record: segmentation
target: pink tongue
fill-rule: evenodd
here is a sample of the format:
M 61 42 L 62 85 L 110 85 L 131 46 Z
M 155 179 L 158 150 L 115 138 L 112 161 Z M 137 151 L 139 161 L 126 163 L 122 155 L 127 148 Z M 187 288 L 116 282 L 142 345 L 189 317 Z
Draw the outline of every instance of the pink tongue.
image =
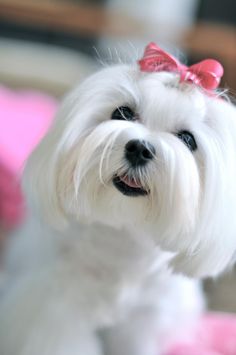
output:
M 128 177 L 122 176 L 121 175 L 120 180 L 130 187 L 135 188 L 142 188 L 142 185 L 133 179 L 132 179 Z

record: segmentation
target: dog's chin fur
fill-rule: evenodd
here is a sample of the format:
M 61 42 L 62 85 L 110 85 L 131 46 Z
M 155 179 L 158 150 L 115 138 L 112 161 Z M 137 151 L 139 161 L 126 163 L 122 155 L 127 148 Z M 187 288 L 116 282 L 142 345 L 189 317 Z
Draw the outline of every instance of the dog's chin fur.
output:
M 29 218 L 9 249 L 7 261 L 11 276 L 0 310 L 0 324 L 1 355 L 19 354 L 24 355 L 93 355 L 102 354 L 96 339 L 90 337 L 92 331 L 110 329 L 98 339 L 110 339 L 105 342 L 106 354 L 150 355 L 148 351 L 141 352 L 142 344 L 138 342 L 139 350 L 128 350 L 128 340 L 126 340 L 127 350 L 119 348 L 118 340 L 126 335 L 120 329 L 134 329 L 142 318 L 141 309 L 158 310 L 158 322 L 148 321 L 157 324 L 161 331 L 160 344 L 165 343 L 164 329 L 170 331 L 180 319 L 192 319 L 202 307 L 201 297 L 197 295 L 191 304 L 185 301 L 198 293 L 196 284 L 182 276 L 171 275 L 176 272 L 197 277 L 217 275 L 233 263 L 236 250 L 236 158 L 236 112 L 234 107 L 220 97 L 207 94 L 201 89 L 185 83 L 180 84 L 178 76 L 170 73 L 141 73 L 136 66 L 116 66 L 101 71 L 91 77 L 69 95 L 62 104 L 53 127 L 31 156 L 26 167 L 24 185 L 30 209 Z M 125 145 L 134 138 L 149 142 L 155 149 L 155 156 L 145 166 L 131 167 L 124 155 Z M 113 183 L 116 176 L 127 176 L 140 184 L 144 193 L 139 196 L 122 193 Z M 136 121 L 111 120 L 112 111 L 121 106 L 129 106 L 135 113 Z M 190 131 L 195 137 L 197 149 L 192 152 L 176 135 L 181 131 Z M 14 342 L 8 341 L 7 331 L 13 334 Z M 41 341 L 46 344 L 39 353 L 37 349 Z M 136 343 L 141 337 L 143 331 L 134 336 Z M 134 331 L 127 330 L 132 340 Z M 27 336 L 30 341 L 25 343 Z

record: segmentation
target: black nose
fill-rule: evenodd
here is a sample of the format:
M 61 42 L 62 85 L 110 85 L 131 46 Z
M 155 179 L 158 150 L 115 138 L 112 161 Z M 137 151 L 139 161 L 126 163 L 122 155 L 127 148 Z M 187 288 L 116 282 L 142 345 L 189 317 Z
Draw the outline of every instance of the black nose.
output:
M 155 149 L 152 144 L 149 143 L 149 142 L 136 139 L 132 140 L 131 140 L 126 144 L 125 149 L 125 155 L 126 159 L 130 162 L 132 166 L 139 166 L 144 165 L 154 157 L 155 153 Z

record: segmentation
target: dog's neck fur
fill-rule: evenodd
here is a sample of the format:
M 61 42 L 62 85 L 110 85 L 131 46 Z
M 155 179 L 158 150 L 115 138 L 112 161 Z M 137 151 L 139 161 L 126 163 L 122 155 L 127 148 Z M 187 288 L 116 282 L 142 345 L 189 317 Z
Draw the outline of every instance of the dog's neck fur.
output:
M 96 268 L 96 273 L 107 267 L 107 269 L 120 269 L 124 268 L 132 273 L 132 269 L 135 274 L 140 274 L 137 270 L 138 265 L 140 265 L 140 270 L 145 269 L 144 264 L 150 265 L 155 261 L 155 264 L 160 265 L 169 258 L 169 254 L 162 252 L 159 247 L 155 247 L 154 243 L 148 236 L 143 237 L 142 232 L 136 230 L 135 232 L 124 228 L 120 229 L 96 223 L 89 225 L 75 222 L 63 231 L 56 231 L 45 225 L 40 225 L 39 231 L 35 232 L 31 244 L 33 251 L 35 257 L 38 254 L 40 258 L 45 258 L 45 249 L 50 249 L 53 253 L 55 258 L 68 258 L 75 259 L 76 263 L 86 266 L 94 264 Z M 25 235 L 25 229 L 30 233 L 36 222 L 28 220 L 23 227 L 23 234 Z M 155 257 L 158 255 L 166 256 L 160 259 Z M 102 266 L 99 271 L 96 265 Z M 27 243 L 29 242 L 29 238 L 27 238 Z
M 71 282 L 73 286 L 73 298 L 82 297 L 90 299 L 89 305 L 99 299 L 103 305 L 109 305 L 110 310 L 122 316 L 122 308 L 127 306 L 134 307 L 139 298 L 140 292 L 145 291 L 143 299 L 144 303 L 149 294 L 147 287 L 147 280 L 156 279 L 166 280 L 169 274 L 167 263 L 170 255 L 163 252 L 157 247 L 153 247 L 153 242 L 147 238 L 141 238 L 138 232 L 134 234 L 126 230 L 120 230 L 97 224 L 87 225 L 74 223 L 68 229 L 62 232 L 53 231 L 48 227 L 41 225 L 36 228 L 35 220 L 28 220 L 22 228 L 22 234 L 18 234 L 8 259 L 11 265 L 18 265 L 16 277 L 20 278 L 29 273 L 44 273 L 44 268 L 47 273 L 56 273 L 60 277 L 63 284 L 63 289 L 70 294 Z M 104 315 L 108 316 L 109 310 L 103 309 Z M 83 281 L 83 295 L 79 292 Z M 107 317 L 114 319 L 114 313 Z M 84 275 L 86 275 L 86 281 L 84 285 Z M 103 307 L 99 308 L 100 312 Z

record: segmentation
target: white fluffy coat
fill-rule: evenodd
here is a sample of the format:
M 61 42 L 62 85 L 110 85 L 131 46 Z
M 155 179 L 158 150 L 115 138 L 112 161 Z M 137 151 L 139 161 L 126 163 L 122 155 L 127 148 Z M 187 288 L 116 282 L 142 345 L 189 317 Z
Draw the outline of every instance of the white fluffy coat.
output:
M 234 262 L 236 247 L 236 181 L 236 111 L 232 105 L 219 97 L 208 95 L 195 86 L 184 83 L 180 84 L 178 75 L 167 73 L 141 73 L 136 66 L 121 65 L 105 69 L 89 78 L 66 98 L 61 107 L 51 130 L 33 153 L 26 167 L 24 183 L 29 209 L 29 216 L 21 229 L 11 240 L 5 259 L 7 274 L 0 296 L 0 355 L 160 355 L 174 339 L 187 331 L 200 313 L 204 305 L 198 283 L 178 273 L 199 277 L 218 274 Z M 132 169 L 124 157 L 124 147 L 132 138 L 150 142 L 155 148 L 155 158 L 144 168 Z M 113 176 L 128 173 L 133 175 L 149 192 L 147 196 L 132 197 L 123 195 L 112 183 Z M 111 120 L 111 115 L 115 108 L 126 105 L 132 108 L 137 116 L 137 121 Z M 198 148 L 193 153 L 176 135 L 181 129 L 193 132 Z

